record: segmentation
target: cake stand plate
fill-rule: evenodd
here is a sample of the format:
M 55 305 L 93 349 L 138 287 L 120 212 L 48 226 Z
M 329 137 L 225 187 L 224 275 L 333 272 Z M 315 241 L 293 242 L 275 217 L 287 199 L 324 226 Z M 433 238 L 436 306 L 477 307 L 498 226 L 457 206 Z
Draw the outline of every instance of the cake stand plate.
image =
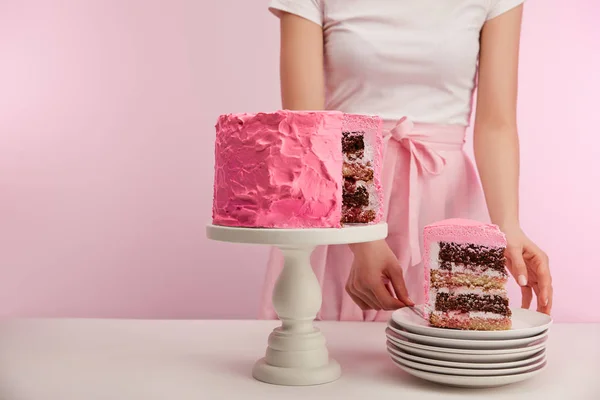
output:
M 257 361 L 253 369 L 254 378 L 267 383 L 292 386 L 324 384 L 335 380 L 341 376 L 341 369 L 339 364 L 329 356 L 324 336 L 313 324 L 322 302 L 321 288 L 310 264 L 310 255 L 316 246 L 323 245 L 358 243 L 383 239 L 387 237 L 387 224 L 382 223 L 373 225 L 358 225 L 341 228 L 291 229 L 274 229 L 238 228 L 207 225 L 207 238 L 218 241 L 276 246 L 283 252 L 284 264 L 273 291 L 273 305 L 282 325 L 272 331 L 268 339 L 268 345 L 265 357 Z

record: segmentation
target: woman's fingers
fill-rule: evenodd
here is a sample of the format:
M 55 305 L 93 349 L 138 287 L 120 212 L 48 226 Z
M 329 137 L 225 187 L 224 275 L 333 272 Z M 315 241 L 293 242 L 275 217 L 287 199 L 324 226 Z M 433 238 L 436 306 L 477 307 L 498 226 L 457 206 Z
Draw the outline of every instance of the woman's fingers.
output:
M 408 296 L 408 291 L 405 285 L 401 268 L 397 265 L 397 261 L 391 250 L 387 249 L 387 253 L 378 253 L 376 257 L 372 258 L 362 259 L 355 254 L 355 258 L 346 285 L 346 290 L 353 301 L 363 309 L 386 310 L 394 310 L 409 305 L 415 305 Z
M 399 265 L 395 265 L 387 268 L 386 273 L 390 280 L 395 293 L 399 301 L 408 306 L 413 306 L 414 302 L 409 298 L 408 291 L 405 284 L 401 267 Z
M 529 244 L 525 249 L 525 260 L 529 271 L 531 271 L 531 275 L 534 277 L 535 285 L 533 285 L 537 300 L 537 311 L 540 312 L 549 313 L 549 305 L 551 309 L 551 303 L 553 292 L 551 276 L 548 257 L 543 251 L 533 244 Z
M 509 246 L 506 251 L 507 260 L 509 269 L 511 273 L 516 280 L 519 286 L 523 287 L 527 285 L 528 279 L 527 265 L 526 264 L 523 257 L 523 250 L 521 247 L 513 246 Z
M 368 278 L 360 278 L 355 275 L 353 285 L 353 292 L 355 296 L 359 297 L 362 301 L 368 305 L 370 309 L 381 310 L 383 306 L 377 299 L 373 293 L 369 284 Z
M 347 291 L 352 300 L 364 311 L 372 309 L 372 307 L 371 307 L 360 298 L 355 295 L 355 294 L 348 290 Z
M 550 287 L 547 294 L 542 294 L 542 290 L 540 286 L 536 284 L 534 287 L 534 291 L 536 295 L 537 299 L 537 304 L 536 311 L 542 313 L 550 314 L 552 302 L 552 287 Z M 548 298 L 548 300 L 546 303 L 543 299 Z
M 364 289 L 360 289 L 359 292 L 360 297 L 368 304 L 370 305 L 371 309 L 378 310 L 380 310 L 384 308 L 381 304 L 371 291 L 368 291 Z
M 552 303 L 552 288 L 551 286 L 547 295 L 548 301 L 546 304 L 543 300 L 540 300 L 544 298 L 542 294 L 542 290 L 540 286 L 536 283 L 532 285 L 532 287 L 537 299 L 536 306 L 536 311 L 542 313 L 550 314 Z
M 381 306 L 373 295 L 367 291 L 363 289 L 359 289 L 358 287 L 352 287 L 348 292 L 353 299 L 358 299 L 368 307 L 362 309 L 368 309 L 379 310 L 382 308 Z
M 552 307 L 553 293 L 553 289 L 551 286 L 550 291 L 549 300 L 547 305 L 543 308 L 542 312 L 547 314 L 548 315 L 552 314 L 551 313 Z
M 345 289 L 348 294 L 355 303 L 363 310 L 369 310 L 374 308 L 366 302 L 360 297 L 359 292 L 355 289 L 354 284 L 355 281 L 354 276 L 354 269 L 351 269 L 346 285 Z
M 348 280 L 346 283 L 346 291 L 352 300 L 363 310 L 374 310 L 381 309 L 381 307 L 378 307 L 377 304 L 359 290 L 356 278 L 355 280 L 354 267 L 350 271 L 350 276 L 348 276 Z
M 522 288 L 521 286 L 522 299 L 522 303 L 521 307 L 525 309 L 529 309 L 530 308 L 533 297 L 533 291 L 531 287 L 527 286 L 523 286 Z
M 540 300 L 540 288 L 538 284 L 536 283 L 535 283 L 531 285 L 534 293 L 536 297 L 537 301 L 536 302 L 536 311 L 538 312 L 542 312 L 542 310 L 544 307 Z
M 390 294 L 385 284 L 382 280 L 381 283 L 372 286 L 371 290 L 374 296 L 378 302 L 381 306 L 383 310 L 395 310 L 405 306 L 405 304 Z
M 532 262 L 536 263 L 535 268 L 536 266 L 537 283 L 539 287 L 538 301 L 544 309 L 549 305 L 552 292 L 552 285 L 548 259 L 544 253 L 537 254 Z
M 525 264 L 525 260 L 523 258 L 523 248 L 518 246 L 509 246 L 506 250 L 506 255 L 508 268 L 518 284 L 522 287 L 527 285 L 528 276 L 527 271 L 527 264 Z

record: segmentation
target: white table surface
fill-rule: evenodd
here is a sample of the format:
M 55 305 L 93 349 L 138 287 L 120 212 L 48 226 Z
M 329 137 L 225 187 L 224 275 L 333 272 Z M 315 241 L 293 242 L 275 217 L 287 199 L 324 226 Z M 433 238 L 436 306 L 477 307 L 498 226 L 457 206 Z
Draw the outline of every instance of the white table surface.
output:
M 556 324 L 552 327 L 548 344 L 549 365 L 542 374 L 526 382 L 498 388 L 469 390 L 440 386 L 411 377 L 392 364 L 385 351 L 384 323 L 317 322 L 326 336 L 330 353 L 342 364 L 343 374 L 341 379 L 329 384 L 307 387 L 285 387 L 260 383 L 251 377 L 253 362 L 264 355 L 268 333 L 279 324 L 275 321 L 159 321 L 137 320 L 9 320 L 0 323 L 0 400 L 69 400 L 73 399 L 150 400 L 269 399 L 274 398 L 291 399 L 368 399 L 418 400 L 441 399 L 525 399 L 600 400 L 600 324 Z

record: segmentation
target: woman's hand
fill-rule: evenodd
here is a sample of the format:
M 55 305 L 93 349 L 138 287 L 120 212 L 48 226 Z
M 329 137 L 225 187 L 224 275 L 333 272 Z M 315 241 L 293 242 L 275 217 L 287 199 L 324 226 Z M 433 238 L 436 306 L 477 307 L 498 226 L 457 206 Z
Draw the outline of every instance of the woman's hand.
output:
M 541 249 L 526 236 L 520 228 L 511 228 L 509 229 L 503 229 L 507 239 L 507 246 L 506 250 L 507 264 L 509 270 L 521 288 L 522 296 L 522 308 L 530 308 L 534 292 L 537 299 L 537 311 L 550 315 L 552 304 L 553 290 L 548 257 Z
M 351 245 L 350 247 L 354 254 L 354 259 L 346 286 L 346 290 L 356 304 L 363 310 L 394 310 L 406 306 L 414 305 L 408 294 L 405 284 L 402 270 L 396 257 L 385 241 L 385 240 Z M 397 297 L 391 292 L 390 283 Z

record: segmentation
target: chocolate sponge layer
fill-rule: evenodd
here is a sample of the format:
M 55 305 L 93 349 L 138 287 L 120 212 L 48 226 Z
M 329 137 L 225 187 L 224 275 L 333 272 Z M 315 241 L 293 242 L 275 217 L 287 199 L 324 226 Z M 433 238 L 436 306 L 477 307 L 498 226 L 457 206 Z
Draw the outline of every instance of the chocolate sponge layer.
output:
M 364 140 L 364 132 L 342 132 L 342 149 L 343 153 L 347 154 L 351 154 L 362 153 L 365 147 Z
M 341 222 L 348 224 L 365 224 L 374 221 L 376 217 L 376 214 L 374 210 L 367 210 L 357 207 L 344 207 L 343 209 Z
M 343 205 L 349 207 L 367 207 L 369 204 L 369 194 L 364 186 L 353 186 L 350 184 L 345 184 L 343 191 Z
M 468 265 L 483 265 L 489 268 L 505 273 L 506 270 L 505 265 L 504 248 L 492 248 L 485 246 L 470 244 L 464 244 L 449 242 L 439 242 L 440 249 L 438 256 L 440 263 L 440 268 L 449 270 L 452 268 L 451 263 L 458 263 Z
M 448 293 L 437 293 L 435 304 L 435 310 L 440 311 L 454 311 L 467 312 L 472 311 L 496 313 L 501 315 L 510 316 L 511 314 L 507 298 L 498 295 L 478 294 L 466 294 L 452 295 Z

